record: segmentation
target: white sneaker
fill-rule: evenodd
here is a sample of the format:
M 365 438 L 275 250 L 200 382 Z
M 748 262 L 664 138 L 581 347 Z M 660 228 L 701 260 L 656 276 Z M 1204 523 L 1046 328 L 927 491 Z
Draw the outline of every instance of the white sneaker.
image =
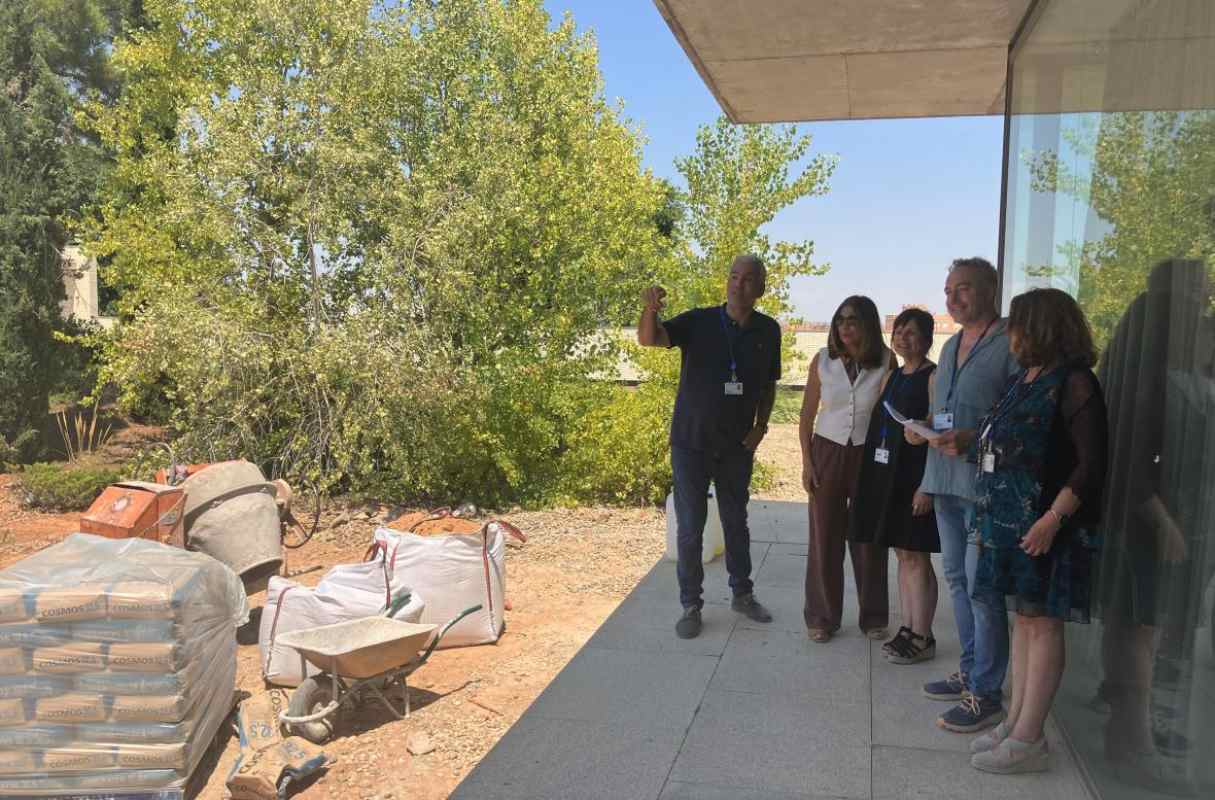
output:
M 972 766 L 981 771 L 1000 774 L 1015 774 L 1047 771 L 1051 759 L 1044 736 L 1032 743 L 1026 743 L 1011 737 L 1006 738 L 991 750 L 973 755 L 971 761 Z
M 975 754 L 992 750 L 996 747 L 1010 735 L 1012 728 L 1010 722 L 1007 718 L 986 733 L 973 740 L 970 744 L 970 753 Z

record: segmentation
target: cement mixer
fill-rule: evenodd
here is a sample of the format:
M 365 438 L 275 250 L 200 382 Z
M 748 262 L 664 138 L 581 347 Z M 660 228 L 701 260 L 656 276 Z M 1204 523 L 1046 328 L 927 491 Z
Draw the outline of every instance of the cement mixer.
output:
M 240 576 L 249 592 L 263 588 L 270 577 L 279 573 L 284 559 L 283 547 L 299 547 L 310 538 L 319 519 L 319 498 L 311 532 L 306 532 L 292 514 L 290 507 L 291 489 L 283 480 L 268 482 L 259 468 L 248 461 L 236 460 L 207 465 L 191 472 L 178 484 L 185 493 L 184 514 L 185 533 L 188 548 L 205 553 L 225 564 Z M 293 525 L 301 532 L 294 542 L 287 541 L 286 533 Z M 170 469 L 166 483 L 181 473 Z

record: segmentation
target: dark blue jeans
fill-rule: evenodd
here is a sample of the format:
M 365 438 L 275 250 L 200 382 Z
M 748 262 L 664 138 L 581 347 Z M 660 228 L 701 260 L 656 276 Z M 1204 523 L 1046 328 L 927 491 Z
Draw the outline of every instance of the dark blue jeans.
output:
M 678 557 L 677 572 L 683 608 L 701 608 L 704 573 L 702 561 L 703 532 L 707 516 L 707 497 L 710 481 L 714 482 L 719 513 L 723 528 L 726 564 L 731 589 L 735 597 L 752 593 L 749 529 L 747 525 L 747 510 L 754 455 L 741 445 L 721 452 L 694 450 L 672 446 L 672 462 L 677 533 Z

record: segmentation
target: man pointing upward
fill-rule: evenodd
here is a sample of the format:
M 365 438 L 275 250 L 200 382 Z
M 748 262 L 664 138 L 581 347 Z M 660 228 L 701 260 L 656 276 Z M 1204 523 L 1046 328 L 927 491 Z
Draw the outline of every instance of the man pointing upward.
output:
M 777 321 L 754 309 L 756 301 L 765 293 L 766 271 L 762 260 L 749 254 L 734 258 L 726 285 L 727 300 L 724 305 L 692 309 L 664 322 L 657 317 L 665 304 L 666 290 L 655 285 L 642 293 L 643 308 L 638 328 L 638 343 L 644 346 L 681 348 L 681 371 L 670 435 L 678 548 L 677 572 L 683 613 L 675 628 L 679 638 L 695 638 L 700 632 L 704 572 L 701 557 L 709 483 L 714 481 L 725 543 L 726 566 L 733 595 L 732 609 L 758 622 L 771 622 L 771 614 L 754 598 L 747 507 L 755 451 L 766 432 L 780 373 L 781 330 Z

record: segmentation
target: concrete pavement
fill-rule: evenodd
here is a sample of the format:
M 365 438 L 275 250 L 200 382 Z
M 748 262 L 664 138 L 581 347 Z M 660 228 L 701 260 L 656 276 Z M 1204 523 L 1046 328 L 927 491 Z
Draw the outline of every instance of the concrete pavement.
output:
M 979 773 L 968 766 L 969 737 L 940 730 L 932 722 L 948 705 L 923 698 L 920 684 L 955 670 L 959 646 L 943 584 L 937 618 L 938 655 L 934 661 L 912 666 L 893 666 L 881 658 L 880 643 L 867 640 L 856 627 L 856 596 L 849 577 L 843 631 L 825 646 L 808 641 L 801 616 L 808 525 L 806 504 L 757 501 L 751 507 L 753 561 L 757 595 L 775 614 L 773 624 L 754 623 L 731 611 L 723 557 L 706 566 L 704 631 L 696 640 L 680 640 L 673 634 L 679 608 L 674 562 L 659 562 L 452 795 L 460 800 L 804 800 L 819 798 L 969 800 L 1080 800 L 1089 796 L 1068 748 L 1052 724 L 1049 733 L 1055 764 L 1048 774 L 1006 777 Z M 892 559 L 891 598 L 897 605 Z

